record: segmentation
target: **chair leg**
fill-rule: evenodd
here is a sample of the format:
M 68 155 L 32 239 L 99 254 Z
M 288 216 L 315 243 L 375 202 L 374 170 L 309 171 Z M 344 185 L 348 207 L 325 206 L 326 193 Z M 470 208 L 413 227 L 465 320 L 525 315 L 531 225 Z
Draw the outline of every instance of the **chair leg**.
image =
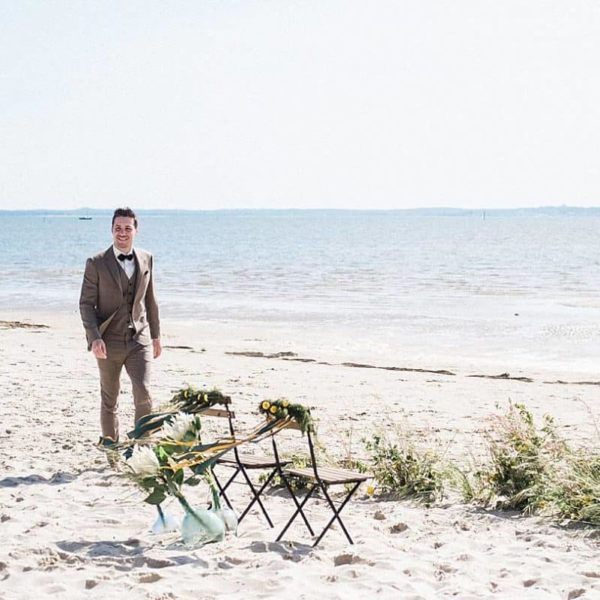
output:
M 280 476 L 283 481 L 295 504 L 297 509 L 297 513 L 299 512 L 311 536 L 314 536 L 315 534 L 307 518 L 304 513 L 300 508 L 300 507 L 305 505 L 308 498 L 303 501 L 302 506 L 298 501 L 296 495 L 293 490 L 287 478 L 282 470 L 280 468 Z M 312 490 L 310 493 L 312 494 Z
M 260 498 L 261 495 L 276 474 L 277 470 L 273 469 L 263 484 L 257 492 L 250 478 L 245 469 L 242 466 L 240 469 L 246 480 L 248 486 L 253 494 L 253 498 L 238 519 L 239 524 L 242 520 L 257 501 L 270 527 L 273 528 L 274 526 Z
M 280 541 L 283 536 L 287 530 L 299 514 L 301 515 L 311 534 L 311 535 L 315 535 L 302 509 L 306 504 L 312 495 L 315 490 L 317 486 L 316 484 L 309 490 L 302 503 L 298 503 L 298 502 L 290 488 L 291 493 L 294 500 L 297 506 L 296 510 L 288 522 L 280 533 L 276 539 L 276 541 Z
M 233 510 L 233 507 L 225 491 L 229 482 L 224 486 L 222 486 L 216 474 L 213 469 L 213 476 L 218 488 L 219 488 L 219 494 L 225 501 L 229 509 Z
M 236 467 L 231 477 L 227 480 L 226 484 L 222 488 L 224 491 L 228 489 L 229 485 L 233 482 L 240 470 L 239 467 Z
M 226 491 L 231 483 L 234 481 L 237 475 L 240 470 L 238 466 L 231 476 L 227 481 L 222 487 L 215 474 L 215 478 L 216 482 L 219 488 L 220 494 L 225 500 L 229 508 L 233 510 L 233 507 L 226 494 Z M 214 475 L 214 469 L 213 472 Z
M 321 488 L 334 514 L 321 533 L 313 545 L 313 547 L 316 547 L 336 519 L 340 525 L 350 544 L 354 543 L 351 537 L 341 519 L 340 514 L 343 509 L 360 485 L 360 482 L 353 487 L 339 507 L 338 509 L 331 499 L 326 489 L 326 485 L 321 485 Z

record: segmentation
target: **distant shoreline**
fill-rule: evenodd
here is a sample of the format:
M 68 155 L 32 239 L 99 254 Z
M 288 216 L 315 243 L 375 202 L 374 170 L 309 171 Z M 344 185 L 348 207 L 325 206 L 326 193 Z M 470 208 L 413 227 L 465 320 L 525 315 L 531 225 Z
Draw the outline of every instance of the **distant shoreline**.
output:
M 540 207 L 512 208 L 477 208 L 469 209 L 446 207 L 395 209 L 313 208 L 246 208 L 224 209 L 148 209 L 136 207 L 136 211 L 146 216 L 174 214 L 237 214 L 241 215 L 262 214 L 313 214 L 317 213 L 330 214 L 386 214 L 411 217 L 478 217 L 476 218 L 545 216 L 564 217 L 572 216 L 581 217 L 600 217 L 600 206 L 594 207 L 559 206 L 542 206 Z M 111 215 L 114 209 L 94 208 L 83 208 L 73 209 L 38 209 L 20 210 L 0 209 L 0 217 L 11 216 L 84 216 L 89 217 Z

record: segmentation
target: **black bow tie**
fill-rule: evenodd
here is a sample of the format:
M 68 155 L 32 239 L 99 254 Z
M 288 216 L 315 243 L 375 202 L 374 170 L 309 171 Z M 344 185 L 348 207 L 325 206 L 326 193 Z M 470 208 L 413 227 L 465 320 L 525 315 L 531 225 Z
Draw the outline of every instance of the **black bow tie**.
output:
M 134 256 L 133 253 L 129 254 L 125 254 L 121 253 L 116 257 L 121 261 L 129 260 L 133 260 Z

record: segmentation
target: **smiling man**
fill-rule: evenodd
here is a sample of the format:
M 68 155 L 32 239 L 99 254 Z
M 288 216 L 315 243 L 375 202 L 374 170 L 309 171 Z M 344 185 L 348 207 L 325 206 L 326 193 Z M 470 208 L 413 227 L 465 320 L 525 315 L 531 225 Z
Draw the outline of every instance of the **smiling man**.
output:
M 101 446 L 109 446 L 118 441 L 119 427 L 117 412 L 121 370 L 124 366 L 131 380 L 134 400 L 136 420 L 152 411 L 152 402 L 148 386 L 151 360 L 161 355 L 159 310 L 154 293 L 153 278 L 153 258 L 151 254 L 133 246 L 138 228 L 137 216 L 131 208 L 117 208 L 113 214 L 112 223 L 113 244 L 106 250 L 87 260 L 80 296 L 80 311 L 89 347 L 97 360 L 100 375 L 101 395 Z

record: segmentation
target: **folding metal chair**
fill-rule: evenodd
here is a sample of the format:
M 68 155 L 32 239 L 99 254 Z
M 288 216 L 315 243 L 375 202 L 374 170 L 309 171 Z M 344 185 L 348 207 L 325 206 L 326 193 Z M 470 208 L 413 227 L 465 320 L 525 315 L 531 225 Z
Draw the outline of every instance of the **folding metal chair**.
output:
M 275 527 L 262 501 L 261 497 L 277 473 L 281 471 L 281 468 L 290 464 L 290 460 L 278 461 L 274 454 L 270 456 L 249 454 L 240 452 L 236 446 L 229 453 L 218 459 L 216 464 L 235 469 L 223 486 L 213 470 L 213 474 L 221 495 L 229 508 L 234 510 L 226 491 L 241 472 L 245 483 L 250 490 L 252 497 L 250 501 L 238 518 L 239 524 L 256 503 L 259 507 L 270 527 Z M 235 414 L 227 403 L 225 410 L 215 409 L 208 409 L 202 412 L 202 416 L 226 417 L 228 420 L 230 436 L 235 440 L 236 436 L 233 421 Z M 266 478 L 260 487 L 252 481 L 248 471 L 267 471 Z
M 281 477 L 296 506 L 296 510 L 275 541 L 280 541 L 288 529 L 300 514 L 311 536 L 315 535 L 306 515 L 304 509 L 311 497 L 320 489 L 333 514 L 315 541 L 312 547 L 317 546 L 330 527 L 337 521 L 350 544 L 354 543 L 348 531 L 341 518 L 340 514 L 362 482 L 372 478 L 372 475 L 339 468 L 319 467 L 317 463 L 311 432 L 309 428 L 305 433 L 308 442 L 311 466 L 306 468 L 297 468 L 286 466 L 279 460 L 279 452 L 274 435 L 272 439 L 274 453 L 280 467 L 278 468 Z M 305 496 L 300 502 L 288 479 L 289 476 L 296 476 L 308 479 L 312 484 Z M 328 491 L 328 487 L 347 484 L 351 486 L 345 497 L 337 507 L 333 501 Z M 301 430 L 293 420 L 286 428 Z

